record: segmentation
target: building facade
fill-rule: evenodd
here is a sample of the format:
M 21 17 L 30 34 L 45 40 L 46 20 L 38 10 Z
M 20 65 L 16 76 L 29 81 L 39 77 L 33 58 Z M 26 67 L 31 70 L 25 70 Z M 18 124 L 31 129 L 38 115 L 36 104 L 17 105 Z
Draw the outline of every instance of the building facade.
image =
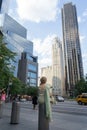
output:
M 13 33 L 20 36 L 24 38 L 27 38 L 27 29 L 20 24 L 15 20 L 7 14 L 5 12 L 4 17 L 2 28 L 4 33 L 7 34 L 11 35 Z
M 33 42 L 30 41 L 26 39 L 27 34 L 27 30 L 21 25 L 12 18 L 7 14 L 4 14 L 4 18 L 3 23 L 1 29 L 1 30 L 4 36 L 4 42 L 7 43 L 7 48 L 9 48 L 9 49 L 17 54 L 17 56 L 15 56 L 15 58 L 16 62 L 13 62 L 12 65 L 15 66 L 14 76 L 17 77 L 18 66 L 18 62 L 21 57 L 21 53 L 24 52 L 28 52 L 32 54 L 33 56 Z
M 38 68 L 37 57 L 34 56 L 27 52 L 23 52 L 21 55 L 21 59 L 19 60 L 18 69 L 18 75 L 17 75 L 20 80 L 24 83 L 28 85 L 26 86 L 36 87 L 38 84 L 37 80 L 38 82 Z
M 65 77 L 66 93 L 69 94 L 73 94 L 73 91 L 75 87 L 76 82 L 82 78 L 83 76 L 83 71 L 82 58 L 80 45 L 79 34 L 78 28 L 77 15 L 76 9 L 75 5 L 72 5 L 72 3 L 67 3 L 66 5 L 65 3 L 62 9 L 62 21 L 63 37 L 63 49 L 64 53 L 65 69 Z
M 7 13 L 8 11 L 9 4 L 10 0 L 0 0 L 0 13 Z
M 55 37 L 52 42 L 53 43 L 52 46 L 52 66 L 49 66 L 41 68 L 41 76 L 46 76 L 47 78 L 47 83 L 49 83 L 53 88 L 53 93 L 54 95 L 58 95 L 65 96 L 65 91 L 64 76 L 64 66 L 63 57 L 62 44 L 60 40 L 59 41 L 58 37 Z
M 52 66 L 49 66 L 41 68 L 41 77 L 44 76 L 48 77 L 47 78 L 47 83 L 51 85 L 52 87 Z
M 21 25 L 15 20 L 7 14 L 8 7 L 10 0 L 1 0 L 0 3 L 0 30 L 3 34 L 4 39 L 3 40 L 4 44 L 5 42 L 8 49 L 9 48 L 11 51 L 16 53 L 16 54 L 15 58 L 16 62 L 12 62 L 11 65 L 15 67 L 15 71 L 13 72 L 15 77 L 17 77 L 17 73 L 22 71 L 24 70 L 19 71 L 18 69 L 18 65 L 19 61 L 21 58 L 21 53 L 25 52 L 28 53 L 29 53 L 30 57 L 34 58 L 33 59 L 32 61 L 30 60 L 31 61 L 27 60 L 26 63 L 27 63 L 25 67 L 25 63 L 23 64 L 25 69 L 27 65 L 28 67 L 28 63 L 33 65 L 30 66 L 32 67 L 32 71 L 35 71 L 34 64 L 37 66 L 38 65 L 37 62 L 37 57 L 33 56 L 33 42 L 28 40 L 27 39 L 27 32 L 26 28 L 25 28 Z M 37 83 L 38 82 L 36 81 L 31 78 L 32 81 L 31 82 L 35 87 Z M 37 80 L 38 70 L 37 68 L 36 73 L 36 80 Z M 26 82 L 25 82 L 27 85 L 27 80 L 29 80 L 25 78 L 28 76 L 25 75 L 24 79 L 26 79 Z M 26 72 L 27 75 L 29 70 L 29 69 L 27 69 Z M 32 77 L 32 72 L 31 75 Z
M 65 89 L 64 80 L 64 66 L 63 57 L 62 44 L 60 40 L 56 37 L 53 39 L 52 52 L 52 79 L 53 91 L 54 95 L 60 95 L 64 96 L 65 94 L 65 90 L 64 87 Z
M 2 1 L 2 0 L 0 0 L 0 11 L 1 13 Z

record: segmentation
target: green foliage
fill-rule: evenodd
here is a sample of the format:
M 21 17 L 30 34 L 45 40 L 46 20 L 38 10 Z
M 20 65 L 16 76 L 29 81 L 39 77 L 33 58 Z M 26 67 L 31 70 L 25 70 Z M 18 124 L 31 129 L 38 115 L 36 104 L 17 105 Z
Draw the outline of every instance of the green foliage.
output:
M 16 61 L 15 60 L 16 53 L 13 52 L 7 48 L 5 43 L 1 42 L 3 41 L 3 36 L 1 32 L 0 33 L 0 87 L 1 89 L 4 88 L 10 87 L 10 92 L 12 95 L 18 94 L 25 95 L 23 94 L 33 95 L 37 95 L 37 93 L 38 89 L 35 87 L 28 87 L 24 84 L 17 78 L 14 77 L 13 74 L 14 69 L 15 71 L 14 65 L 13 67 L 11 63 Z M 10 86 L 9 85 L 10 79 L 12 83 L 12 85 L 10 85 Z
M 27 87 L 26 90 L 27 93 L 25 94 L 33 96 L 34 95 L 38 95 L 38 87 Z
M 3 40 L 3 36 L 0 31 L 0 88 L 2 88 L 6 87 L 9 83 L 9 79 L 13 77 L 13 72 L 15 68 L 13 68 L 15 67 L 11 65 L 12 60 L 14 63 L 16 54 L 8 49 L 6 46 L 7 45 L 2 42 Z
M 79 80 L 81 81 L 78 81 L 75 87 L 75 92 L 74 90 L 75 96 L 79 95 L 83 93 L 87 93 L 87 81 L 83 79 Z
M 10 87 L 10 93 L 13 95 L 20 94 L 24 94 L 26 92 L 24 91 L 26 87 L 25 86 L 19 79 L 14 77 L 12 80 L 12 85 Z

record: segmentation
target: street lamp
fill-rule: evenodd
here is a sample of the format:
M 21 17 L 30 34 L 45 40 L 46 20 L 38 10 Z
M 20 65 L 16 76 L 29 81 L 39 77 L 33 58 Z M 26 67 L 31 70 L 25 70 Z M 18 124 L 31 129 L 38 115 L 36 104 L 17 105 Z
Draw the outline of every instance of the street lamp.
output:
M 7 90 L 7 98 L 9 98 L 9 94 L 10 88 L 12 84 L 12 81 L 9 81 L 8 87 Z

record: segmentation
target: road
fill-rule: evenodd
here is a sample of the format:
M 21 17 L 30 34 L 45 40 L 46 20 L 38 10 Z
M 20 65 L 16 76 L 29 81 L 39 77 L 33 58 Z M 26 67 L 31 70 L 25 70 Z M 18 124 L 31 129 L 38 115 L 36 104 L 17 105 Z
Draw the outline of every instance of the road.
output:
M 58 112 L 70 114 L 82 115 L 86 115 L 87 117 L 87 105 L 78 105 L 76 101 L 66 101 L 64 102 L 58 102 L 57 105 L 53 105 L 53 111 Z
M 63 113 L 72 114 L 79 115 L 83 115 L 87 116 L 87 105 L 78 105 L 76 101 L 67 101 L 63 102 L 59 102 L 55 105 L 56 104 L 52 105 L 52 111 L 55 112 Z M 32 109 L 32 103 L 30 102 L 23 102 L 25 103 L 21 102 L 21 104 L 22 108 L 31 109 Z

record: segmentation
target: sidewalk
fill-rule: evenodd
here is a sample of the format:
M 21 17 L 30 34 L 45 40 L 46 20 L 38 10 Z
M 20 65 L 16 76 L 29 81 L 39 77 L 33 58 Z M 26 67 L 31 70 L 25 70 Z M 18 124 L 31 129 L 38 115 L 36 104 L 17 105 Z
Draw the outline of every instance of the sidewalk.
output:
M 0 120 L 0 130 L 38 130 L 38 112 L 36 109 L 35 111 L 31 109 L 26 109 L 26 112 L 25 110 L 21 108 L 20 115 L 20 117 L 19 124 L 10 124 L 11 116 L 11 104 L 6 103 L 5 106 L 3 114 L 3 116 Z
M 0 130 L 38 130 L 38 110 L 33 110 L 31 105 L 29 109 L 28 110 L 28 105 L 26 109 L 26 105 L 25 107 L 21 107 L 20 112 L 20 117 L 19 124 L 10 124 L 11 116 L 11 105 L 13 104 L 9 103 L 6 103 L 4 109 L 3 116 L 0 120 Z M 48 130 L 64 130 L 66 129 L 59 128 L 58 121 L 55 117 L 55 120 L 50 123 L 50 129 Z M 56 115 L 56 113 L 53 113 L 53 115 Z

